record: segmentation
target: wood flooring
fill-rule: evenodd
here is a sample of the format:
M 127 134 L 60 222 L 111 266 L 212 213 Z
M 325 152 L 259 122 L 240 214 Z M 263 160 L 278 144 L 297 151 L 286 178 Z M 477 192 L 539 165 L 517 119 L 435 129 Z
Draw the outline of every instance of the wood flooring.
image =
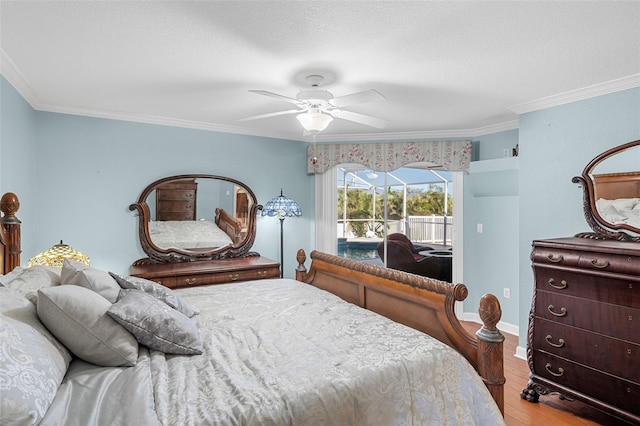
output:
M 520 391 L 525 388 L 528 381 L 529 369 L 526 361 L 514 356 L 518 342 L 518 337 L 503 332 L 506 339 L 504 343 L 504 369 L 506 381 L 505 388 L 505 421 L 508 426 L 553 426 L 557 425 L 570 426 L 589 426 L 596 425 L 617 426 L 621 425 L 628 426 L 628 423 L 620 421 L 578 401 L 561 400 L 557 395 L 540 396 L 538 403 L 531 403 L 520 398 Z M 474 334 L 479 328 L 480 324 L 469 322 L 462 322 L 466 329 Z

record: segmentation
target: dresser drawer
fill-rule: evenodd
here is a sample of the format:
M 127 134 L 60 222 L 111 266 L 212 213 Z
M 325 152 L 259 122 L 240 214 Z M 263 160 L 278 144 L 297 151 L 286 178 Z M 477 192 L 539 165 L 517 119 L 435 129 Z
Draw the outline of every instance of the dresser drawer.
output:
M 536 289 L 579 297 L 592 300 L 635 308 L 640 308 L 640 275 L 616 278 L 604 277 L 598 274 L 593 274 L 570 270 L 560 269 L 547 265 L 534 265 Z
M 279 268 L 264 268 L 262 269 L 220 272 L 209 274 L 199 274 L 171 277 L 173 278 L 170 282 L 173 288 L 189 287 L 216 284 L 223 284 L 243 281 L 256 280 L 270 278 L 279 278 Z
M 619 306 L 587 299 L 539 290 L 536 290 L 534 316 L 563 324 L 572 326 L 636 343 L 640 343 L 640 310 L 624 306 Z
M 635 344 L 622 340 L 612 338 L 539 318 L 534 318 L 533 344 L 535 348 L 547 353 L 553 354 L 596 369 L 621 377 L 625 377 L 631 381 L 640 384 L 640 344 Z
M 157 200 L 161 201 L 174 200 L 191 200 L 195 199 L 196 191 L 190 190 L 160 190 L 157 195 Z
M 581 393 L 597 399 L 620 408 L 636 415 L 640 415 L 640 385 L 618 377 L 604 373 L 541 351 L 534 351 L 533 355 L 534 373 L 558 384 L 573 389 L 579 389 Z

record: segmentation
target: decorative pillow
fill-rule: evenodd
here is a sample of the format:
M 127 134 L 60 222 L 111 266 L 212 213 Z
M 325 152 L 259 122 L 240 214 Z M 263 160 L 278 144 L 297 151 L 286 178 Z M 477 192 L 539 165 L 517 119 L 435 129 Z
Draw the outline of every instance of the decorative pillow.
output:
M 0 395 L 1 424 L 38 424 L 49 407 L 67 370 L 71 357 L 69 353 L 41 323 L 38 319 L 35 306 L 15 290 L 0 286 Z
M 120 286 L 115 281 L 107 272 L 91 267 L 85 264 L 67 259 L 65 259 L 62 266 L 61 279 L 61 284 L 70 284 L 80 286 L 94 291 L 102 296 L 112 303 L 116 301 L 120 290 Z
M 44 287 L 50 287 L 60 285 L 61 275 L 61 269 L 48 266 L 37 265 L 28 268 L 16 267 L 13 271 L 6 275 L 0 277 L 0 283 L 6 287 L 14 289 L 23 295 L 35 305 L 37 298 L 37 290 Z
M 129 290 L 123 289 L 117 302 L 110 307 L 107 313 L 133 334 L 140 343 L 150 348 L 167 353 L 178 354 L 202 354 L 202 343 L 197 326 L 193 320 L 154 297 L 140 290 L 133 289 Z
M 162 301 L 171 307 L 177 310 L 190 318 L 199 313 L 198 309 L 191 306 L 170 289 L 152 281 L 142 278 L 132 276 L 122 277 L 110 272 L 111 275 L 123 289 L 137 289 L 149 294 Z
M 37 314 L 44 325 L 75 355 L 85 361 L 101 366 L 132 366 L 136 364 L 138 353 L 138 344 L 135 338 L 125 329 L 105 313 L 112 306 L 105 298 L 94 292 L 83 287 L 71 285 L 62 285 L 57 287 L 43 288 L 38 291 Z

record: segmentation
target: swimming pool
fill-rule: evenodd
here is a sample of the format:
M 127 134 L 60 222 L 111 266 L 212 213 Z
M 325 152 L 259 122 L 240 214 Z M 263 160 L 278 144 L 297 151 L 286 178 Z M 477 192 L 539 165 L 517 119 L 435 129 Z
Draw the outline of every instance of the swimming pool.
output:
M 378 241 L 349 241 L 340 237 L 338 240 L 338 256 L 351 259 L 378 259 L 379 257 L 377 250 Z

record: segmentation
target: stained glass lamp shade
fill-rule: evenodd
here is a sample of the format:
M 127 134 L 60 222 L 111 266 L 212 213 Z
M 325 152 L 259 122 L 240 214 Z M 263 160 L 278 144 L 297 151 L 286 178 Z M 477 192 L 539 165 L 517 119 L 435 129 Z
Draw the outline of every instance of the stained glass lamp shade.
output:
M 286 217 L 292 217 L 301 216 L 302 212 L 300 206 L 293 200 L 284 196 L 281 189 L 281 194 L 267 202 L 263 207 L 261 215 L 264 216 L 278 217 L 280 221 L 280 277 L 283 277 L 284 264 L 283 263 L 283 222 Z
M 29 260 L 28 265 L 30 267 L 35 265 L 52 266 L 61 268 L 65 259 L 69 259 L 89 265 L 90 263 L 90 258 L 86 255 L 76 250 L 60 241 L 60 243 L 53 246 L 47 250 L 35 256 Z

